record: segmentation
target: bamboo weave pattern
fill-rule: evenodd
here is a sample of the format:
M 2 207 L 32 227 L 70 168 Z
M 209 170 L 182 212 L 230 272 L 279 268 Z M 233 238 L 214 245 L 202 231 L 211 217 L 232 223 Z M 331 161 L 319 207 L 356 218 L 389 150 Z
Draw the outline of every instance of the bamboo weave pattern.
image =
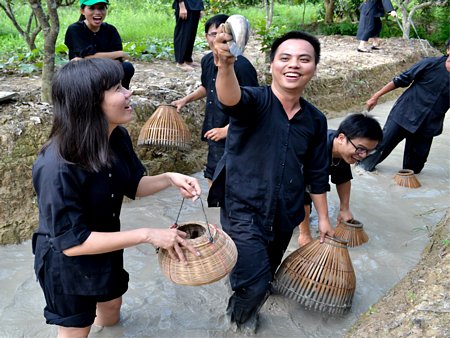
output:
M 347 247 L 346 242 L 339 239 L 326 236 L 324 244 L 321 244 L 318 238 L 291 253 L 282 263 L 275 275 L 274 286 L 276 291 L 298 302 L 308 308 L 332 314 L 344 314 L 350 310 L 354 293 L 356 286 L 356 278 Z
M 191 222 L 180 224 L 178 229 L 187 233 L 187 241 L 202 254 L 199 258 L 186 249 L 182 248 L 184 254 L 188 262 L 187 265 L 172 259 L 167 251 L 163 249 L 159 250 L 158 258 L 161 269 L 165 276 L 173 282 L 177 284 L 197 286 L 212 283 L 221 279 L 227 275 L 233 268 L 237 260 L 237 249 L 233 241 L 224 231 L 213 225 L 208 224 L 212 238 L 211 242 L 206 226 L 206 222 Z
M 361 245 L 369 241 L 368 234 L 364 231 L 362 223 L 356 220 L 351 220 L 346 222 L 342 221 L 338 224 L 335 230 L 335 237 L 336 237 L 348 242 L 347 245 L 350 247 L 355 247 Z
M 150 117 L 141 129 L 138 139 L 138 145 L 153 145 L 167 147 L 187 148 L 190 146 L 191 138 L 189 130 L 185 122 L 174 106 L 166 105 L 160 105 Z

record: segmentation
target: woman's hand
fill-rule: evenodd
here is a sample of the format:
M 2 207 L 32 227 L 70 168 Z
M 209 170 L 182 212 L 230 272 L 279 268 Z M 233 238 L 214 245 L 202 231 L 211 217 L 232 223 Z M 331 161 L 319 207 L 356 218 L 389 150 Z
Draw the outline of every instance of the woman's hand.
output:
M 182 231 L 175 229 L 149 229 L 151 232 L 151 240 L 148 241 L 155 246 L 167 250 L 172 259 L 188 264 L 182 248 L 185 248 L 193 254 L 197 256 L 202 255 L 191 245 L 190 245 L 186 239 L 186 233 Z
M 189 198 L 195 201 L 201 194 L 201 189 L 198 180 L 192 177 L 186 175 L 170 172 L 172 173 L 166 173 L 170 181 L 171 185 L 179 188 L 181 195 L 185 198 Z

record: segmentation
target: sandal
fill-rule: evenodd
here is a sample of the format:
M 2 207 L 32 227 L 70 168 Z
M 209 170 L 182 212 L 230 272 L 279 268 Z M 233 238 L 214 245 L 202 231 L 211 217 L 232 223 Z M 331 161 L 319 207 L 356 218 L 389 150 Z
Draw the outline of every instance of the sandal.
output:
M 370 53 L 370 49 L 364 48 L 359 48 L 358 46 L 357 50 L 358 52 L 369 53 Z
M 373 45 L 371 47 L 372 50 L 381 50 L 381 47 Z

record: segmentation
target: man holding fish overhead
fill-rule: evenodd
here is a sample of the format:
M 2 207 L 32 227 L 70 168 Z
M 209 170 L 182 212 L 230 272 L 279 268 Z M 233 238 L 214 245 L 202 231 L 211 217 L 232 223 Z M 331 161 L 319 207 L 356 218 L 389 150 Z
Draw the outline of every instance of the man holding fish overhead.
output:
M 313 35 L 299 31 L 290 31 L 274 41 L 271 47 L 270 58 L 271 86 L 239 87 L 234 70 L 235 55 L 230 52 L 232 35 L 222 32 L 221 27 L 215 41 L 214 56 L 218 71 L 216 82 L 218 105 L 230 118 L 225 156 L 218 164 L 208 199 L 211 205 L 221 205 L 221 222 L 223 228 L 235 242 L 238 250 L 238 262 L 229 277 L 233 293 L 229 300 L 227 314 L 238 329 L 247 333 L 256 333 L 258 322 L 258 313 L 270 293 L 271 282 L 292 236 L 293 230 L 304 218 L 303 196 L 306 188 L 310 194 L 318 214 L 318 221 L 322 242 L 326 234 L 333 237 L 334 231 L 328 216 L 326 193 L 329 189 L 328 179 L 327 122 L 325 115 L 302 97 L 303 90 L 314 75 L 320 58 L 320 43 Z M 221 180 L 225 179 L 223 195 L 221 193 Z

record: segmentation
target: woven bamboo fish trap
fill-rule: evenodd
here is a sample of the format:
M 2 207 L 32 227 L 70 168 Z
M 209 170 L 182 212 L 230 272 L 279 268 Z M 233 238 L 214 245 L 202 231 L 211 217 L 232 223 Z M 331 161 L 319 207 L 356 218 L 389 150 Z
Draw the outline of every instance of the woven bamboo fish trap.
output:
M 282 263 L 276 273 L 274 281 L 274 287 L 277 292 L 290 298 L 298 302 L 307 308 L 333 314 L 342 314 L 346 313 L 350 310 L 354 293 L 356 286 L 356 278 L 347 247 L 346 242 L 339 239 L 326 236 L 324 243 L 320 244 L 319 238 L 313 241 L 291 253 Z
M 394 177 L 394 181 L 399 185 L 404 187 L 413 188 L 418 188 L 422 185 L 421 184 L 415 175 L 413 170 L 407 169 L 403 169 L 398 171 L 398 172 Z
M 342 239 L 347 242 L 348 247 L 355 247 L 361 245 L 365 243 L 369 240 L 367 233 L 363 230 L 363 224 L 357 220 L 353 219 L 348 221 L 342 221 L 336 226 L 335 233 L 335 237 Z
M 187 148 L 190 146 L 191 138 L 188 127 L 180 114 L 176 112 L 176 107 L 169 105 L 160 105 L 150 117 L 141 129 L 138 139 L 138 145 L 153 145 L 167 147 Z
M 187 260 L 188 264 L 177 261 L 171 258 L 167 250 L 159 249 L 158 258 L 161 269 L 166 277 L 176 284 L 189 285 L 197 286 L 212 283 L 221 279 L 227 275 L 233 268 L 237 260 L 237 249 L 232 239 L 223 231 L 216 226 L 202 222 L 189 222 L 180 224 L 176 228 L 187 233 L 187 240 L 195 249 L 201 253 L 201 256 L 196 256 L 186 249 L 182 248 L 184 254 Z

